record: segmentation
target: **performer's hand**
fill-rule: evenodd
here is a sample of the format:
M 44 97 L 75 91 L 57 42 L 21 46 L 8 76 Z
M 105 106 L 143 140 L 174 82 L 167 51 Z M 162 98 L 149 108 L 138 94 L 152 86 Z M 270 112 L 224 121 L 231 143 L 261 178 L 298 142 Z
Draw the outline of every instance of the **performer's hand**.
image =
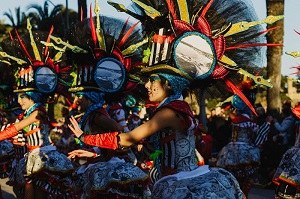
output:
M 143 148 L 143 144 L 138 144 L 137 147 L 138 152 L 141 152 Z
M 94 158 L 99 156 L 96 153 L 80 149 L 76 150 L 75 150 L 68 153 L 68 158 L 73 159 L 71 158 L 81 157 Z
M 79 126 L 78 122 L 76 120 L 72 115 L 69 120 L 70 120 L 71 124 L 68 124 L 68 126 L 73 133 L 74 133 L 76 137 L 79 137 L 84 133 Z

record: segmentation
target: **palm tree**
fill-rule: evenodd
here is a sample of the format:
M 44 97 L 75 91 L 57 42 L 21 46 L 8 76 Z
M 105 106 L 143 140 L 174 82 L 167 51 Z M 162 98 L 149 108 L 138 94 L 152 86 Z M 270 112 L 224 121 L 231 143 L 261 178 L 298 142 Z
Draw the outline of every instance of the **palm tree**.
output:
M 33 4 L 29 5 L 27 9 L 34 9 L 38 12 L 32 12 L 27 15 L 31 18 L 32 24 L 34 24 L 38 26 L 36 27 L 40 30 L 44 31 L 48 31 L 52 25 L 54 25 L 55 20 L 59 14 L 63 11 L 64 7 L 62 4 L 54 5 L 54 7 L 50 13 L 49 8 L 49 6 L 48 1 L 45 1 L 43 7 L 37 4 Z M 61 18 L 60 22 L 64 23 L 63 19 Z M 63 24 L 57 24 L 58 27 Z
M 275 111 L 279 112 L 281 109 L 281 100 L 280 96 L 281 86 L 281 57 L 284 49 L 280 46 L 267 49 L 267 74 L 273 85 L 273 88 L 268 90 L 267 95 L 267 105 L 268 111 Z M 284 27 L 284 20 L 280 20 L 273 24 L 275 26 L 280 26 L 281 28 L 276 29 L 272 31 L 267 34 L 267 43 L 283 43 Z M 284 0 L 266 0 L 267 10 L 267 15 L 284 15 Z
M 9 11 L 4 13 L 4 17 L 5 15 L 9 20 L 14 28 L 16 28 L 25 27 L 26 23 L 26 20 L 27 18 L 24 12 L 21 12 L 21 11 L 20 7 L 16 7 L 18 8 L 15 8 L 15 17 L 14 17 L 12 12 L 9 8 Z

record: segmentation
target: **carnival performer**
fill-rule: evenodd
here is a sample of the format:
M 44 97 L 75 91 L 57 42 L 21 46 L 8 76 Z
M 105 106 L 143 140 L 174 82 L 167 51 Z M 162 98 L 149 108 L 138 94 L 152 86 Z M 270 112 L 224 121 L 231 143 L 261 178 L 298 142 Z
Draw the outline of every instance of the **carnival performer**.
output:
M 300 106 L 298 105 L 293 108 L 291 108 L 293 114 L 296 119 L 295 124 L 294 132 L 296 137 L 294 146 L 286 151 L 282 158 L 280 163 L 273 177 L 273 182 L 276 186 L 276 198 L 299 198 L 300 196 L 300 192 L 299 188 L 300 182 L 300 171 L 299 169 L 300 167 L 298 159 L 300 155 Z
M 161 102 L 151 119 L 128 133 L 113 132 L 109 133 L 93 135 L 85 135 L 74 118 L 69 119 L 72 124 L 68 127 L 86 144 L 112 149 L 122 149 L 127 148 L 145 138 L 151 135 L 155 135 L 161 145 L 173 145 L 173 150 L 168 151 L 164 147 L 163 155 L 157 163 L 159 163 L 162 178 L 154 186 L 152 198 L 164 198 L 168 197 L 173 198 L 182 198 L 188 195 L 197 198 L 203 197 L 202 191 L 206 190 L 206 197 L 235 198 L 243 198 L 243 194 L 239 188 L 238 184 L 234 177 L 228 172 L 219 168 L 208 168 L 208 166 L 197 167 L 195 157 L 195 146 L 194 133 L 195 125 L 192 112 L 188 104 L 182 100 L 181 91 L 188 85 L 188 80 L 182 77 L 166 73 L 157 72 L 151 75 L 145 86 L 147 88 L 150 101 L 155 102 Z M 174 186 L 173 192 L 169 192 L 170 195 L 165 195 L 169 186 Z M 213 184 L 217 187 L 214 191 L 209 187 Z M 193 187 L 193 192 L 188 191 L 190 185 Z M 220 180 L 217 183 L 214 179 L 216 178 Z
M 104 94 L 100 91 L 94 91 L 87 88 L 75 93 L 74 103 L 78 109 L 78 113 L 82 115 L 77 119 L 79 122 L 82 129 L 84 129 L 87 134 L 94 134 L 97 132 L 105 132 L 122 130 L 121 126 L 117 122 L 111 118 L 104 107 L 104 98 L 103 100 Z M 112 157 L 112 153 L 104 149 L 87 145 L 80 145 L 79 141 L 78 146 L 76 150 L 72 150 L 71 154 L 76 154 L 68 157 L 78 162 L 78 166 L 75 173 L 75 180 L 73 185 L 74 191 L 78 197 L 87 198 L 96 193 L 90 193 L 93 188 L 96 184 L 95 179 L 93 175 L 97 176 L 97 168 L 101 166 L 103 167 L 103 164 L 96 164 L 100 161 L 102 162 L 110 160 Z M 69 91 L 73 92 L 77 90 L 76 87 L 72 87 Z M 82 85 L 81 88 L 85 88 Z M 81 85 L 77 85 L 77 87 Z
M 235 109 L 236 113 L 231 113 L 232 134 L 231 141 L 227 145 L 222 148 L 218 155 L 216 165 L 217 167 L 221 167 L 231 172 L 237 179 L 244 193 L 247 195 L 251 187 L 252 182 L 251 178 L 257 171 L 259 167 L 260 163 L 260 152 L 259 147 L 255 146 L 252 139 L 259 127 L 252 119 L 252 115 L 249 109 L 241 99 L 237 96 L 233 96 L 232 105 Z
M 19 36 L 18 31 L 11 35 L 13 39 L 2 44 L 6 54 L 10 59 L 5 60 L 17 68 L 16 86 L 14 92 L 18 94 L 18 102 L 24 112 L 19 117 L 19 121 L 16 121 L 0 132 L 0 140 L 15 138 L 13 143 L 18 145 L 25 146 L 28 151 L 25 155 L 16 165 L 14 169 L 14 178 L 10 179 L 14 187 L 18 187 L 18 191 L 24 190 L 24 193 L 18 194 L 18 198 L 38 198 L 55 197 L 70 198 L 69 190 L 70 180 L 68 176 L 73 170 L 72 162 L 68 159 L 66 155 L 59 153 L 54 146 L 50 144 L 49 139 L 50 128 L 48 115 L 44 105 L 48 96 L 55 91 L 59 86 L 63 87 L 62 83 L 58 83 L 58 79 L 62 78 L 64 70 L 57 64 L 61 56 L 56 56 L 55 52 L 43 45 L 42 42 L 47 42 L 52 30 L 49 34 L 42 32 L 32 32 L 29 18 L 27 24 L 28 33 Z M 69 69 L 66 66 L 65 70 Z
M 186 197 L 203 198 L 243 198 L 244 196 L 234 176 L 222 168 L 209 168 L 205 166 L 197 167 L 196 162 L 194 131 L 196 124 L 188 104 L 181 99 L 182 91 L 190 86 L 208 85 L 202 83 L 217 80 L 224 81 L 226 86 L 237 95 L 255 112 L 249 101 L 227 76 L 231 72 L 237 72 L 236 67 L 244 65 L 252 65 L 259 57 L 260 45 L 268 45 L 261 42 L 258 32 L 262 30 L 259 25 L 250 29 L 239 29 L 238 23 L 242 21 L 251 21 L 256 20 L 250 6 L 242 1 L 201 1 L 180 1 L 154 1 L 150 2 L 141 0 L 134 3 L 134 9 L 129 10 L 126 6 L 111 2 L 108 2 L 120 11 L 126 12 L 142 22 L 145 31 L 150 37 L 150 48 L 144 51 L 144 60 L 150 66 L 141 69 L 140 74 L 148 74 L 149 79 L 145 86 L 148 92 L 149 101 L 160 103 L 158 107 L 149 121 L 127 133 L 114 132 L 94 135 L 85 135 L 74 118 L 70 119 L 71 123 L 70 128 L 84 143 L 104 148 L 115 149 L 124 149 L 150 136 L 155 137 L 157 148 L 163 154 L 154 162 L 158 173 L 159 180 L 155 182 L 152 193 L 152 198 L 182 198 Z M 224 52 L 231 46 L 236 53 Z M 237 49 L 237 44 L 244 49 L 251 46 L 250 50 Z M 249 44 L 245 42 L 244 38 L 248 39 Z M 103 87 L 104 83 L 97 85 Z M 230 38 L 226 41 L 225 36 Z M 207 14 L 211 16 L 206 18 Z M 233 186 L 229 186 L 232 182 Z
M 259 24 L 265 22 L 270 24 L 278 20 L 282 19 L 282 16 L 269 16 L 265 20 L 257 21 L 258 20 L 250 1 L 238 0 L 231 1 L 225 0 L 214 0 L 204 1 L 200 0 L 192 1 L 160 1 L 150 2 L 142 0 L 131 5 L 133 7 L 123 5 L 109 1 L 108 3 L 115 7 L 118 11 L 125 12 L 141 21 L 145 27 L 145 31 L 151 35 L 151 45 L 148 52 L 149 66 L 157 67 L 162 69 L 169 65 L 175 66 L 175 68 L 184 71 L 192 79 L 191 88 L 207 89 L 208 85 L 214 85 L 213 94 L 219 91 L 223 94 L 222 98 L 227 95 L 224 91 L 230 91 L 255 115 L 255 111 L 252 104 L 237 86 L 240 81 L 240 75 L 255 79 L 255 77 L 240 67 L 247 66 L 251 67 L 259 65 L 263 58 L 261 46 L 271 46 L 266 43 L 262 33 L 263 29 Z M 259 157 L 256 157 L 258 150 L 254 149 L 254 165 L 258 163 Z M 261 77 L 266 86 L 271 85 Z M 248 118 L 250 124 L 250 119 L 247 115 L 244 119 Z M 274 46 L 282 44 L 270 44 Z M 260 82 L 255 81 L 256 84 Z
M 106 110 L 106 105 L 112 103 L 106 95 L 111 95 L 115 102 L 123 91 L 124 93 L 136 84 L 128 78 L 131 69 L 136 63 L 142 51 L 139 49 L 145 42 L 143 36 L 136 27 L 138 24 L 132 24 L 127 21 L 104 16 L 97 12 L 94 18 L 91 11 L 91 17 L 75 25 L 70 31 L 69 42 L 87 51 L 72 58 L 73 64 L 77 66 L 75 83 L 70 90 L 76 95 L 75 100 L 78 100 L 78 105 L 82 107 L 84 101 L 87 108 L 83 110 L 85 112 L 79 123 L 80 128 L 84 130 L 87 135 L 93 135 L 98 133 L 127 130 L 123 128 L 126 123 L 125 119 L 121 125 L 111 118 Z M 87 158 L 95 161 L 87 163 L 85 167 L 82 167 L 77 170 L 82 184 L 82 189 L 81 198 L 143 198 L 149 180 L 147 174 L 127 159 L 129 151 L 118 152 L 103 148 L 99 149 L 95 146 L 82 143 L 83 148 L 69 152 L 69 158 Z M 88 147 L 92 147 L 97 148 L 98 152 L 89 150 Z M 99 5 L 96 4 L 95 11 L 99 11 Z

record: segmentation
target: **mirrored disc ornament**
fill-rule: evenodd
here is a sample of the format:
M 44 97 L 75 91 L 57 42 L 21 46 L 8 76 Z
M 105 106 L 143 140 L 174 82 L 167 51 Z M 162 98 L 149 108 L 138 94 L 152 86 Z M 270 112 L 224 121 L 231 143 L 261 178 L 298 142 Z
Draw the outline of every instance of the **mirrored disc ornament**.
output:
M 176 66 L 188 74 L 193 78 L 197 80 L 200 80 L 208 77 L 213 71 L 217 61 L 217 59 L 213 43 L 207 36 L 198 32 L 186 32 L 180 36 L 174 43 L 173 50 L 173 58 Z
M 54 91 L 57 85 L 58 79 L 57 75 L 49 68 L 44 66 L 45 67 L 40 67 L 36 69 L 35 74 L 35 83 L 38 90 L 43 93 L 50 93 Z
M 94 78 L 96 83 L 100 89 L 101 91 L 111 93 L 119 91 L 122 87 L 125 81 L 126 76 L 125 78 L 126 72 L 125 74 L 125 69 L 122 63 L 117 60 L 113 58 L 104 58 L 97 63 L 96 68 L 94 75 Z

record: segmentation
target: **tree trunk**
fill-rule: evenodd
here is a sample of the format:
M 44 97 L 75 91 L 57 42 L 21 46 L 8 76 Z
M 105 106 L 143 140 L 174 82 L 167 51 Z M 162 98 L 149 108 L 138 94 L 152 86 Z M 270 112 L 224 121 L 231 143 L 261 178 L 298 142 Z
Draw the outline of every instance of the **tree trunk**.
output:
M 87 0 L 78 0 L 78 15 L 79 19 L 78 17 L 79 21 L 80 21 L 86 18 L 87 18 Z
M 273 85 L 273 88 L 269 89 L 267 95 L 267 107 L 268 111 L 281 111 L 281 100 L 280 96 L 281 84 L 281 59 L 283 51 L 283 47 L 271 47 L 267 48 L 267 74 Z M 272 23 L 272 27 L 279 26 L 281 27 L 269 32 L 267 35 L 267 43 L 278 43 L 283 44 L 284 26 L 284 20 L 280 20 L 273 24 Z M 284 15 L 284 0 L 266 0 L 267 12 L 267 16 L 272 15 Z M 270 24 L 266 27 L 269 28 Z

